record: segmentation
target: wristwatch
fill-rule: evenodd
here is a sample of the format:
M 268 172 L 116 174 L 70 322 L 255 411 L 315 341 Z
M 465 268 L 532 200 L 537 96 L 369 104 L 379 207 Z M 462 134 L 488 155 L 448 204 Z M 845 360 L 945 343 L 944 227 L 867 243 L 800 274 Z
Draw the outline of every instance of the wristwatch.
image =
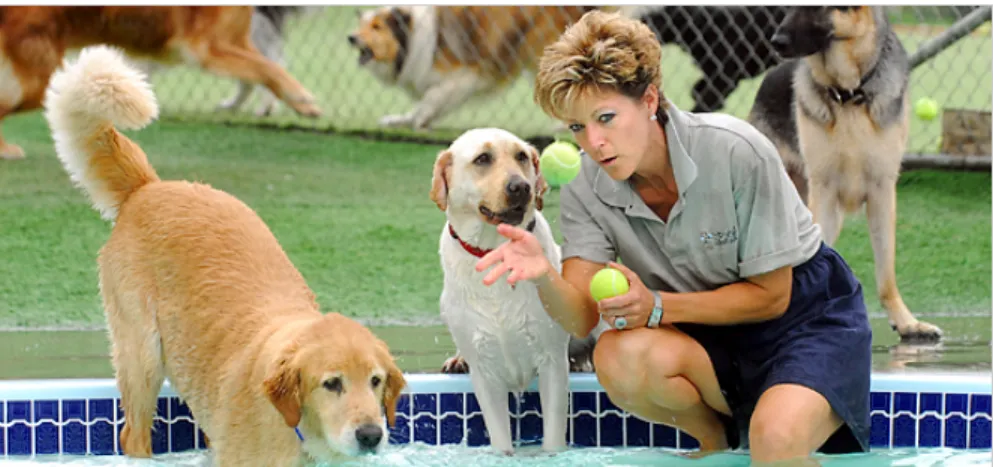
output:
M 652 291 L 654 298 L 654 305 L 650 316 L 647 323 L 647 328 L 657 328 L 661 321 L 663 314 L 662 301 L 660 292 L 656 291 Z

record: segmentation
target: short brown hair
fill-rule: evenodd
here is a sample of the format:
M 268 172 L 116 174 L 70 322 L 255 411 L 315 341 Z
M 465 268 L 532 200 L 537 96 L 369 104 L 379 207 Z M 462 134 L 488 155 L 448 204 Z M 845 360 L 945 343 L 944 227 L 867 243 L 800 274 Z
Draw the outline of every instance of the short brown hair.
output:
M 654 85 L 659 89 L 660 104 L 657 112 L 659 116 L 658 123 L 664 125 L 666 118 L 664 110 L 667 106 L 662 91 L 661 62 L 661 46 L 652 30 L 640 21 L 614 13 L 594 10 L 582 16 L 580 20 L 566 29 L 557 41 L 546 47 L 540 60 L 535 82 L 534 100 L 545 113 L 561 120 L 565 119 L 564 112 L 575 100 L 597 92 L 614 91 L 635 99 L 641 98 L 649 85 Z

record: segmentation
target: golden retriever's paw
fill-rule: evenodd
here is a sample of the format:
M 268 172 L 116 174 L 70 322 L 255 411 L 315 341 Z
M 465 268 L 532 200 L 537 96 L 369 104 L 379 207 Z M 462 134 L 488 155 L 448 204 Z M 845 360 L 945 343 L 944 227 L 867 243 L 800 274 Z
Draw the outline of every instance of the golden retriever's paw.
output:
M 407 113 L 403 115 L 387 115 L 380 118 L 379 123 L 380 127 L 393 128 L 408 128 L 412 127 L 413 121 L 413 117 Z
M 940 341 L 943 335 L 943 331 L 938 326 L 925 322 L 914 319 L 902 325 L 892 324 L 891 327 L 901 336 L 901 342 L 907 343 L 924 342 L 933 342 Z
M 23 149 L 15 144 L 5 143 L 0 149 L 0 159 L 9 160 L 17 160 L 24 159 L 25 155 Z
M 140 434 L 133 434 L 130 424 L 125 423 L 120 435 L 120 446 L 125 455 L 135 458 L 148 458 L 152 457 L 151 436 L 150 428 L 144 431 L 144 435 Z
M 451 374 L 465 374 L 469 373 L 469 364 L 458 354 L 445 361 L 441 369 L 442 373 Z

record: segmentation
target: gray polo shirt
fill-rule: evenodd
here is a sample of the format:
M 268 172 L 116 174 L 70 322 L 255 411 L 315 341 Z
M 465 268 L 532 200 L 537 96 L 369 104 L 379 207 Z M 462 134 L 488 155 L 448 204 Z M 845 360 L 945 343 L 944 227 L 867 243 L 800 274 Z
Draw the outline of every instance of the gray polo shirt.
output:
M 794 188 L 772 143 L 747 122 L 732 116 L 717 113 L 699 114 L 684 112 L 670 105 L 670 121 L 666 127 L 667 143 L 680 197 L 664 223 L 641 199 L 628 181 L 614 181 L 589 157 L 582 157 L 581 173 L 562 189 L 560 195 L 560 227 L 563 237 L 562 258 L 579 257 L 597 263 L 618 260 L 636 272 L 648 288 L 677 292 L 704 291 L 788 265 L 798 266 L 816 253 L 822 240 L 820 228 Z

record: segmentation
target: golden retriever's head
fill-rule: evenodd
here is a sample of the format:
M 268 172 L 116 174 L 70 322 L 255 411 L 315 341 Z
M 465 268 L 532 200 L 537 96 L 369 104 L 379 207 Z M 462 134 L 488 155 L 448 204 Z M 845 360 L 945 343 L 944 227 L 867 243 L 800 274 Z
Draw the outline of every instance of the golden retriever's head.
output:
M 532 219 L 534 208 L 541 210 L 543 206 L 543 196 L 549 188 L 539 170 L 539 155 L 536 148 L 510 132 L 495 128 L 480 128 L 465 132 L 437 156 L 434 168 L 430 197 L 443 212 L 450 209 L 464 213 L 473 213 L 485 222 L 494 225 L 505 223 L 517 226 Z
M 396 7 L 383 7 L 359 13 L 359 25 L 348 36 L 349 43 L 359 51 L 358 63 L 385 78 L 394 78 L 398 75 L 400 66 L 405 58 L 408 44 L 408 39 L 412 24 L 412 14 L 409 6 L 400 6 Z
M 388 443 L 388 426 L 394 425 L 396 404 L 406 382 L 385 343 L 357 322 L 335 313 L 328 313 L 314 324 L 299 333 L 292 342 L 288 342 L 270 364 L 263 383 L 265 394 L 290 427 L 298 427 L 306 442 L 321 440 L 332 453 L 349 456 L 377 452 Z

